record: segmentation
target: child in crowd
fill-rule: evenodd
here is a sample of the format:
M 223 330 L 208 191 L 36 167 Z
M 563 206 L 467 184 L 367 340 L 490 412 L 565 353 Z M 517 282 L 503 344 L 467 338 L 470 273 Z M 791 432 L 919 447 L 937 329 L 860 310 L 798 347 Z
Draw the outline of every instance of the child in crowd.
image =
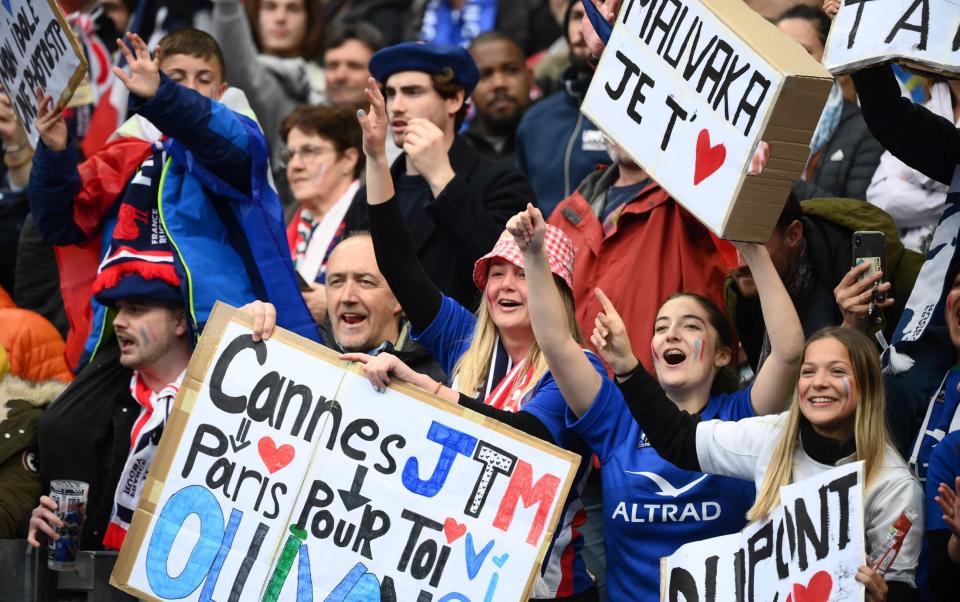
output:
M 197 337 L 217 299 L 239 307 L 259 297 L 277 305 L 280 325 L 318 341 L 316 328 L 299 293 L 284 235 L 280 204 L 268 178 L 266 144 L 241 94 L 226 90 L 223 57 L 215 41 L 206 33 L 186 28 L 161 39 L 154 58 L 137 34 L 126 35 L 133 50 L 121 45 L 131 72 L 115 71 L 131 92 L 131 106 L 139 114 L 120 127 L 116 139 L 81 164 L 60 112 L 52 110 L 53 98 L 44 98 L 36 121 L 40 137 L 29 186 L 30 207 L 43 238 L 57 245 L 64 297 L 74 336 L 90 336 L 84 349 L 88 358 L 103 339 L 106 309 L 91 299 L 90 287 L 100 264 L 113 264 L 110 272 L 117 281 L 126 271 L 124 264 L 134 259 L 154 256 L 150 276 L 180 287 L 193 335 Z M 173 253 L 153 253 L 169 241 Z M 239 112 L 232 111 L 225 102 L 237 105 Z

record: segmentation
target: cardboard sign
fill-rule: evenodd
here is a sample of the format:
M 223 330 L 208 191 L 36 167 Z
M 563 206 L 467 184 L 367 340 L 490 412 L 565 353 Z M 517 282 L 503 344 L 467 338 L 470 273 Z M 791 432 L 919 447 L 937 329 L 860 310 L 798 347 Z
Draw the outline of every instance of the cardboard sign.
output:
M 39 109 L 36 94 L 37 87 L 56 100 L 59 107 L 64 108 L 87 71 L 87 64 L 82 49 L 65 20 L 56 0 L 0 0 L 0 81 L 9 97 L 16 115 L 27 134 L 31 146 L 35 147 L 39 137 L 34 124 Z
M 862 601 L 864 589 L 854 578 L 865 559 L 865 542 L 863 508 L 863 462 L 854 462 L 822 473 L 812 478 L 783 487 L 780 491 L 781 504 L 766 520 L 752 522 L 742 532 L 683 545 L 674 554 L 661 560 L 661 600 L 671 602 L 699 600 L 785 600 Z
M 809 153 L 809 143 L 833 81 L 828 72 L 795 43 L 741 2 L 726 0 L 649 0 L 624 2 L 581 110 L 677 200 L 720 237 L 766 242 Z M 750 160 L 761 138 L 771 145 L 770 161 L 760 175 L 747 177 Z
M 145 600 L 261 600 L 448 601 L 525 600 L 530 595 L 579 462 L 579 457 L 405 385 L 378 394 L 356 367 L 337 361 L 333 352 L 282 330 L 265 343 L 252 343 L 249 318 L 218 303 L 194 353 L 110 583 Z
M 853 71 L 868 66 L 892 61 L 944 74 L 960 74 L 960 4 L 951 0 L 847 0 L 833 20 L 823 59 L 824 64 L 832 73 L 839 74 Z

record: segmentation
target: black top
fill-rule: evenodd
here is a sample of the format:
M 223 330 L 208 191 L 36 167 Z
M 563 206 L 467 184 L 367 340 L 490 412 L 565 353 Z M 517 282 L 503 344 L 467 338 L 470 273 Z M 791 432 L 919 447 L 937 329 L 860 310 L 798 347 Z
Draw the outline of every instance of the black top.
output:
M 872 134 L 890 153 L 911 167 L 940 182 L 950 185 L 955 167 L 960 163 L 960 134 L 953 123 L 902 96 L 896 77 L 890 66 L 885 65 L 864 69 L 851 74 L 858 94 L 863 116 Z
M 408 226 L 414 254 L 437 287 L 466 307 L 475 308 L 478 293 L 472 279 L 474 262 L 489 251 L 497 241 L 510 217 L 525 209 L 527 202 L 536 198 L 528 180 L 514 166 L 482 160 L 458 135 L 448 153 L 455 177 L 436 198 L 426 189 L 413 186 L 413 181 L 403 179 L 406 169 L 406 155 L 401 155 L 391 167 L 391 175 L 402 212 L 400 220 Z M 355 201 L 345 216 L 347 231 L 367 229 L 371 227 L 367 213 L 366 188 L 359 190 Z

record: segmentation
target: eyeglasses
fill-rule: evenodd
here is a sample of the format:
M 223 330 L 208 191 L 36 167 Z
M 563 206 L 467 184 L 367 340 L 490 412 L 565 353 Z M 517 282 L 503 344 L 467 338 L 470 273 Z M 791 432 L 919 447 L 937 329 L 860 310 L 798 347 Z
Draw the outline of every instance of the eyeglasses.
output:
M 299 155 L 302 161 L 306 163 L 311 162 L 323 154 L 329 152 L 336 152 L 336 149 L 329 147 L 325 147 L 310 145 L 305 145 L 297 149 L 286 149 L 281 152 L 281 160 L 284 165 L 288 164 L 295 156 Z

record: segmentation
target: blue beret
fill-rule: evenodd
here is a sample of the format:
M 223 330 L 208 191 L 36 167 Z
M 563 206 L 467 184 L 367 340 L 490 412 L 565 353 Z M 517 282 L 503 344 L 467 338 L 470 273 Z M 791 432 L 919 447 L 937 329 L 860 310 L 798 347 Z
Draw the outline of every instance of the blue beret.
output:
M 440 75 L 448 67 L 453 71 L 455 81 L 465 89 L 465 96 L 469 97 L 479 78 L 479 72 L 473 59 L 467 51 L 459 46 L 409 42 L 406 42 L 378 50 L 369 61 L 369 71 L 378 82 L 385 83 L 389 76 L 402 71 L 417 71 Z

